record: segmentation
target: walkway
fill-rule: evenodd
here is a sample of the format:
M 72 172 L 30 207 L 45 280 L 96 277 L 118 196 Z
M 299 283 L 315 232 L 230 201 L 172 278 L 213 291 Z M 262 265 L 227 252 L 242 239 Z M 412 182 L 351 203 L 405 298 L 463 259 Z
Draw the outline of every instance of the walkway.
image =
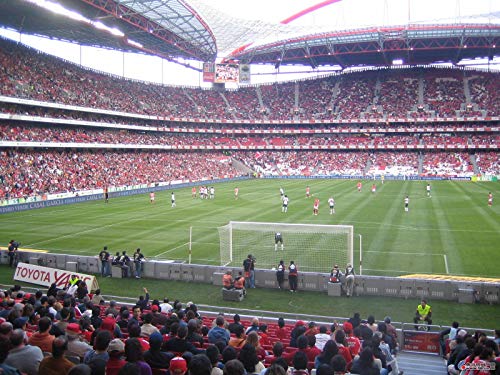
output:
M 400 371 L 404 371 L 404 375 L 446 375 L 447 373 L 446 366 L 443 358 L 437 355 L 424 354 L 420 354 L 409 352 L 401 352 L 397 355 Z

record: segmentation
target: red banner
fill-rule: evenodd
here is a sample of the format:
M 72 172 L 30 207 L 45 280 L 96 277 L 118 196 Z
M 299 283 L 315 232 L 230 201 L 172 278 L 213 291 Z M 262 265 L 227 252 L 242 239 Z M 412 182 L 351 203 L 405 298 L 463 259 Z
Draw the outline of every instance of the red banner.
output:
M 408 331 L 403 331 L 404 350 L 411 351 L 430 353 L 439 354 L 440 349 L 439 340 L 439 333 L 430 332 Z

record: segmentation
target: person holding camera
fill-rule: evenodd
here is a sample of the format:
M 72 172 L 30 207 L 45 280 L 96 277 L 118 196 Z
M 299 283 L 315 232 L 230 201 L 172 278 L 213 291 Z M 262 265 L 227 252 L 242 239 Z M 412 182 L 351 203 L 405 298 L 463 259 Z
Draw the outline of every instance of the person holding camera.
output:
M 251 254 L 249 254 L 247 258 L 244 260 L 243 265 L 246 284 L 246 288 L 255 288 L 255 270 L 254 272 L 256 258 Z
M 15 258 L 17 257 L 17 252 L 20 244 L 16 241 L 15 240 L 11 240 L 9 243 L 8 248 L 9 266 L 11 267 L 16 266 Z
M 146 260 L 145 256 L 141 253 L 141 249 L 139 248 L 137 248 L 137 249 L 133 256 L 133 260 L 135 267 L 135 277 L 137 278 L 141 278 L 142 270 L 142 263 L 146 261 Z

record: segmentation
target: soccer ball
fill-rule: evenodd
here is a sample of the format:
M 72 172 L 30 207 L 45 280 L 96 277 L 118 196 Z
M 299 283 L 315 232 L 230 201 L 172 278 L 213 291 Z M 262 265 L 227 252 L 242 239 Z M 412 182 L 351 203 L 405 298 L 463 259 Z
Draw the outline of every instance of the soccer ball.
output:
M 277 269 L 274 267 L 273 266 L 271 270 L 274 271 Z

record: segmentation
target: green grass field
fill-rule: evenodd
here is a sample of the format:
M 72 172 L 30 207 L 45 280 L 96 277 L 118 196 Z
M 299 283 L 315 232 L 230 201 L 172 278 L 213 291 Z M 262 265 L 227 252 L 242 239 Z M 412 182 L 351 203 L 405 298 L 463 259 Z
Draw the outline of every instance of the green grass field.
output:
M 188 260 L 189 228 L 192 227 L 192 263 L 220 264 L 218 227 L 227 224 L 230 220 L 316 224 L 341 224 L 354 226 L 355 240 L 355 267 L 359 269 L 359 235 L 362 235 L 363 261 L 363 274 L 396 276 L 415 273 L 492 277 L 500 278 L 500 261 L 497 255 L 500 242 L 500 204 L 487 205 L 487 195 L 490 190 L 495 197 L 500 197 L 500 184 L 447 181 L 432 181 L 432 198 L 426 196 L 424 181 L 386 181 L 383 185 L 378 181 L 375 195 L 370 192 L 372 181 L 363 181 L 363 190 L 358 194 L 355 180 L 249 180 L 215 185 L 217 197 L 213 200 L 191 199 L 191 188 L 176 190 L 177 207 L 170 206 L 170 191 L 157 192 L 155 204 L 150 204 L 148 194 L 122 198 L 112 198 L 108 204 L 99 201 L 0 215 L 0 242 L 4 247 L 12 237 L 21 242 L 23 248 L 41 249 L 56 253 L 95 255 L 106 245 L 112 253 L 125 250 L 131 255 L 138 246 L 149 259 Z M 304 250 L 297 262 L 299 266 L 320 265 L 323 270 L 329 270 L 336 256 L 325 262 L 313 253 Z M 311 188 L 311 193 L 321 200 L 319 216 L 312 216 L 313 198 L 305 199 L 305 189 L 308 184 Z M 281 185 L 290 199 L 288 214 L 282 213 L 279 191 Z M 336 201 L 336 215 L 329 215 L 327 200 L 332 194 Z M 404 212 L 403 200 L 407 194 L 410 198 L 409 213 Z M 236 185 L 240 190 L 239 200 L 234 199 L 233 190 Z M 286 254 L 280 256 L 289 260 Z
M 500 240 L 500 207 L 495 201 L 493 207 L 487 207 L 487 195 L 490 190 L 495 197 L 500 197 L 499 183 L 432 182 L 432 198 L 427 198 L 425 191 L 426 182 L 386 181 L 384 185 L 377 183 L 377 194 L 370 194 L 371 181 L 364 181 L 362 193 L 357 193 L 354 180 L 249 180 L 215 185 L 217 199 L 210 201 L 192 200 L 190 189 L 176 190 L 177 207 L 170 208 L 170 191 L 156 193 L 156 204 L 151 205 L 147 194 L 111 200 L 109 204 L 99 201 L 0 215 L 0 244 L 4 247 L 12 237 L 21 242 L 23 247 L 62 253 L 96 255 L 106 244 L 112 252 L 126 250 L 130 254 L 139 246 L 148 258 L 188 260 L 189 227 L 193 227 L 192 261 L 196 263 L 219 264 L 219 241 L 216 228 L 230 221 L 249 221 L 354 225 L 355 236 L 362 234 L 364 274 L 397 276 L 412 273 L 447 274 L 500 278 L 500 261 L 497 256 Z M 240 303 L 223 301 L 220 296 L 220 288 L 214 285 L 160 280 L 128 280 L 97 277 L 104 294 L 137 298 L 144 285 L 150 289 L 153 298 L 169 298 L 217 306 L 223 311 L 227 307 L 324 316 L 327 322 L 332 316 L 347 317 L 357 310 L 363 317 L 373 314 L 378 320 L 390 314 L 394 321 L 411 321 L 419 300 L 371 296 L 359 298 L 327 298 L 321 292 L 287 293 L 271 289 L 255 289 Z M 447 301 L 431 300 L 435 324 L 449 325 L 454 319 L 467 327 L 498 328 L 498 305 L 470 305 Z M 305 187 L 309 184 L 313 194 L 321 199 L 319 216 L 312 216 L 312 199 L 305 199 Z M 279 191 L 281 185 L 290 199 L 289 212 L 282 215 Z M 11 284 L 13 269 L 1 266 L 0 283 Z M 332 194 L 336 201 L 336 215 L 328 215 L 327 199 Z M 404 213 L 403 200 L 407 193 L 410 197 L 410 212 Z M 321 263 L 306 252 L 300 262 Z M 240 197 L 236 202 L 232 191 L 237 184 L 240 189 Z M 359 242 L 355 241 L 356 259 Z

